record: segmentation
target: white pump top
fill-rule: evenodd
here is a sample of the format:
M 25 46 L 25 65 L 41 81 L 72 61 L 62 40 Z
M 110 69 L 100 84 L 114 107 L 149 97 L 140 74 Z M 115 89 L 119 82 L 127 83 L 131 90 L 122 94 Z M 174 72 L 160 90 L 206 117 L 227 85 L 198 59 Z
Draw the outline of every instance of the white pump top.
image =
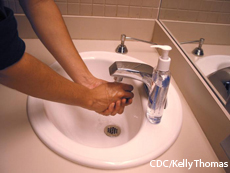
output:
M 171 59 L 168 55 L 170 50 L 172 50 L 172 48 L 170 46 L 166 45 L 152 45 L 151 47 L 155 48 L 159 48 L 163 50 L 162 52 L 162 56 L 159 57 L 158 66 L 157 64 L 156 70 L 163 71 L 169 71 L 169 70 Z

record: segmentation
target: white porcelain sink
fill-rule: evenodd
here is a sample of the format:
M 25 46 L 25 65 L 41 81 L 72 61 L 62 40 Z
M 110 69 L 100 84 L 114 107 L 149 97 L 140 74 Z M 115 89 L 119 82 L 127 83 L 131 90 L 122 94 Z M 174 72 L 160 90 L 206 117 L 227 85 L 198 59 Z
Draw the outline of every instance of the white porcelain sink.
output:
M 212 73 L 221 69 L 228 67 L 230 67 L 230 55 L 210 55 L 212 56 L 207 56 L 199 59 L 196 63 L 196 64 L 201 71 L 206 76 L 207 76 Z
M 119 169 L 137 166 L 149 162 L 164 153 L 174 142 L 177 138 L 181 128 L 182 122 L 182 109 L 180 99 L 173 85 L 170 84 L 168 96 L 168 105 L 164 112 L 162 121 L 159 125 L 154 125 L 148 122 L 145 116 L 145 112 L 147 105 L 147 97 L 141 82 L 125 78 L 122 82 L 134 85 L 134 96 L 133 104 L 125 108 L 124 114 L 113 116 L 103 116 L 91 111 L 79 107 L 56 103 L 35 98 L 29 96 L 27 107 L 29 120 L 35 132 L 44 144 L 56 153 L 63 157 L 76 163 L 91 167 L 103 169 Z M 108 68 L 114 61 L 124 61 L 141 62 L 131 57 L 115 53 L 103 52 L 83 52 L 81 55 L 91 72 L 98 77 L 112 82 L 114 78 L 110 77 Z M 115 125 L 120 127 L 121 131 L 120 135 L 116 137 L 109 137 L 104 132 L 104 128 L 108 125 Z M 60 74 L 68 78 L 67 75 L 58 63 L 54 63 L 51 67 Z

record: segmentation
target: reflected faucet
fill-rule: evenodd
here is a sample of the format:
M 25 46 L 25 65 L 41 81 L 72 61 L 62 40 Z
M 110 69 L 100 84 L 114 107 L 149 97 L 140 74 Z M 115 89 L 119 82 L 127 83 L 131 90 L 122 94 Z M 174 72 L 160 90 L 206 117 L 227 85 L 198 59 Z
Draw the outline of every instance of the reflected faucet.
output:
M 203 56 L 204 54 L 204 50 L 203 52 L 202 46 L 204 43 L 205 39 L 204 38 L 200 38 L 200 40 L 197 40 L 185 42 L 181 42 L 180 44 L 185 44 L 199 42 L 199 46 L 192 51 L 192 53 L 198 56 Z
M 126 38 L 127 39 L 134 40 L 150 44 L 154 45 L 158 45 L 155 43 L 151 42 L 135 38 L 131 37 L 128 37 L 124 34 L 122 34 L 121 37 L 121 44 L 118 45 L 115 51 L 117 53 L 119 53 L 124 54 L 128 52 L 128 50 L 124 43 L 125 43 Z

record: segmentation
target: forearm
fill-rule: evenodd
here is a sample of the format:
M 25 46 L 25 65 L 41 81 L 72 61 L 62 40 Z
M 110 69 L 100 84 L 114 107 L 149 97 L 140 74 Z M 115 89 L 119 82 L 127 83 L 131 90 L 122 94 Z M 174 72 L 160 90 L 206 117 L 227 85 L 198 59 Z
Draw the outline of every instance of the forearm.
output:
M 29 95 L 40 98 L 52 101 L 59 102 L 67 104 L 79 106 L 90 109 L 90 99 L 84 94 L 90 91 L 85 87 L 70 81 L 67 79 L 61 76 L 47 66 L 30 55 L 25 53 L 23 57 L 20 61 L 4 70 L 0 71 L 0 83 L 9 87 L 17 90 Z
M 91 78 L 92 74 L 89 71 L 79 55 L 72 41 L 62 17 L 60 12 L 53 0 L 20 0 L 20 3 L 23 8 L 35 31 L 38 36 L 45 46 L 62 66 L 68 74 L 75 82 L 82 83 L 87 82 L 87 79 Z

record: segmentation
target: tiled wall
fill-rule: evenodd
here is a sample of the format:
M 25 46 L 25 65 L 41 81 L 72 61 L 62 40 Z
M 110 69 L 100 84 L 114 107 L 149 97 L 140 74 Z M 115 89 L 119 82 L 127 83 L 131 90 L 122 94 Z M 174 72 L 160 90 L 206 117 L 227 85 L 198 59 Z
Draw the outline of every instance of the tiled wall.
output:
M 230 24 L 230 0 L 162 0 L 162 2 L 160 14 L 160 19 L 172 20 L 185 21 L 199 22 L 206 23 L 215 23 Z
M 112 17 L 135 18 L 140 18 L 155 19 L 157 18 L 160 4 L 160 0 L 55 0 L 55 1 L 63 15 L 67 15 L 90 16 L 99 16 Z M 18 0 L 5 0 L 5 5 L 10 7 L 11 8 L 16 12 L 14 13 L 23 13 L 23 12 L 19 4 Z

